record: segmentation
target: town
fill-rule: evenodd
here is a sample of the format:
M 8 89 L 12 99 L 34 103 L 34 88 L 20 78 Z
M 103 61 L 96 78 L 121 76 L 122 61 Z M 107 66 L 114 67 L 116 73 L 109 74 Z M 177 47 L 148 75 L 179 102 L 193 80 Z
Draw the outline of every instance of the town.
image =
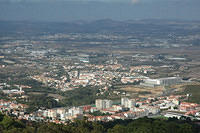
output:
M 28 88 L 28 86 L 23 86 L 15 85 L 20 89 L 5 90 L 2 88 L 10 86 L 5 83 L 1 84 L 1 88 L 4 95 L 12 96 L 13 100 L 5 100 L 1 99 L 0 104 L 0 111 L 6 114 L 19 119 L 24 119 L 30 121 L 55 122 L 53 123 L 64 123 L 78 119 L 86 119 L 89 121 L 102 121 L 106 122 L 111 121 L 118 119 L 124 120 L 127 119 L 136 119 L 147 116 L 151 118 L 162 117 L 171 118 L 175 117 L 179 119 L 182 117 L 187 118 L 198 120 L 200 119 L 200 108 L 199 104 L 187 102 L 183 102 L 191 96 L 190 94 L 182 95 L 154 96 L 143 98 L 131 98 L 126 95 L 120 95 L 121 98 L 116 100 L 104 99 L 96 99 L 94 104 L 89 105 L 85 105 L 53 108 L 49 109 L 41 108 L 34 112 L 29 113 L 25 110 L 29 107 L 24 104 L 17 103 L 16 97 L 24 99 L 27 99 L 25 93 L 21 88 Z M 135 82 L 142 81 L 139 86 L 144 86 L 151 87 L 152 90 L 157 86 L 168 86 L 178 84 L 184 84 L 180 77 L 172 77 L 156 79 L 151 79 L 146 77 L 143 79 L 134 78 L 132 79 L 128 79 L 122 78 L 124 83 L 131 82 Z M 82 75 L 77 72 L 72 76 L 77 77 L 85 77 L 87 81 L 95 81 L 95 78 L 99 78 L 94 74 Z M 84 85 L 84 81 L 79 83 Z M 149 67 L 145 67 L 146 69 L 150 69 Z M 104 85 L 109 85 L 105 83 Z M 102 93 L 97 93 L 98 95 Z M 99 84 L 97 85 L 103 85 Z
M 181 102 L 181 100 L 189 97 L 189 95 L 169 95 L 171 96 L 166 96 L 154 98 L 142 99 L 130 99 L 126 97 L 122 97 L 119 104 L 115 103 L 111 100 L 103 99 L 96 99 L 95 104 L 91 105 L 83 105 L 76 107 L 70 107 L 66 108 L 64 107 L 60 108 L 46 109 L 40 109 L 37 111 L 26 115 L 26 111 L 27 105 L 19 104 L 15 101 L 10 101 L 0 100 L 0 111 L 6 114 L 19 119 L 23 119 L 31 121 L 38 121 L 60 123 L 65 123 L 77 119 L 81 119 L 85 118 L 89 121 L 102 121 L 106 122 L 111 121 L 118 119 L 123 119 L 121 120 L 130 119 L 135 119 L 140 118 L 146 116 L 151 118 L 155 117 L 164 117 L 169 118 L 169 117 L 173 118 L 174 117 L 179 119 L 182 117 L 200 120 L 200 108 L 199 104 L 185 102 Z
M 200 74 L 199 67 L 200 63 L 199 46 L 194 43 L 198 41 L 199 34 L 194 34 L 195 30 L 190 32 L 182 31 L 163 31 L 159 23 L 156 31 L 151 29 L 135 31 L 129 30 L 118 32 L 98 32 L 94 33 L 64 32 L 60 29 L 56 31 L 52 32 L 44 28 L 44 32 L 32 30 L 32 33 L 21 36 L 21 32 L 0 37 L 0 94 L 1 98 L 0 105 L 0 111 L 5 114 L 17 119 L 40 122 L 66 123 L 78 119 L 86 119 L 89 121 L 100 121 L 107 122 L 117 120 L 121 120 L 136 119 L 144 117 L 155 118 L 166 118 L 175 117 L 179 119 L 186 118 L 193 120 L 200 120 L 200 95 L 199 90 L 200 86 L 199 82 Z M 184 22 L 189 26 L 198 27 L 197 23 Z M 144 22 L 144 25 L 148 27 L 152 25 Z M 175 26 L 182 26 L 177 23 Z M 172 26 L 170 23 L 165 25 Z

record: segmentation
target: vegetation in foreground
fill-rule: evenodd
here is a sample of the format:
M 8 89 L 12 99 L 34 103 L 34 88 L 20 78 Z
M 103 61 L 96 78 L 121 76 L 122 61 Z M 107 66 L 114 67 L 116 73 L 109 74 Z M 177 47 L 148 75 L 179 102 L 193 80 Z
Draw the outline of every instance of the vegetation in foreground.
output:
M 178 120 L 174 118 L 172 118 L 167 120 L 159 119 L 142 118 L 135 120 L 121 120 L 110 122 L 105 123 L 89 122 L 86 120 L 77 120 L 74 122 L 68 123 L 67 125 L 50 123 L 42 123 L 30 122 L 22 120 L 16 120 L 8 116 L 0 114 L 0 133 L 198 133 L 199 130 L 200 132 L 200 127 L 195 124 L 196 123 L 186 119 L 182 120 Z

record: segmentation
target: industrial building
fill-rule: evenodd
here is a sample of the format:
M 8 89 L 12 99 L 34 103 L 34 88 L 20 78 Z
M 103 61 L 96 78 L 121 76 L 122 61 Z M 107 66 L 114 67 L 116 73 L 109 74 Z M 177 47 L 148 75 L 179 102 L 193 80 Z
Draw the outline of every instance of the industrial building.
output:
M 160 86 L 168 86 L 176 84 L 181 82 L 181 78 L 179 77 L 169 77 L 165 78 L 153 79 L 145 79 L 143 84 L 142 82 L 140 85 L 145 86 L 151 87 Z

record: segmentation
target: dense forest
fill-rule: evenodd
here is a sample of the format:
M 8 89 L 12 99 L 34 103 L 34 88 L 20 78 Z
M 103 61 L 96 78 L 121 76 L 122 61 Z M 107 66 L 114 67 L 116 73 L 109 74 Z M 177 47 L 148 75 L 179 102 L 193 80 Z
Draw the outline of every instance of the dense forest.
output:
M 30 122 L 23 120 L 16 120 L 8 116 L 1 114 L 0 115 L 0 133 L 198 133 L 199 130 L 200 132 L 200 127 L 198 126 L 197 122 L 191 121 L 190 119 L 186 119 L 178 120 L 176 118 L 172 118 L 167 120 L 161 119 L 154 119 L 148 118 L 146 117 L 135 120 L 120 120 L 109 122 L 90 122 L 86 120 L 88 119 L 80 120 L 76 120 L 65 125 L 64 124 L 44 123 Z

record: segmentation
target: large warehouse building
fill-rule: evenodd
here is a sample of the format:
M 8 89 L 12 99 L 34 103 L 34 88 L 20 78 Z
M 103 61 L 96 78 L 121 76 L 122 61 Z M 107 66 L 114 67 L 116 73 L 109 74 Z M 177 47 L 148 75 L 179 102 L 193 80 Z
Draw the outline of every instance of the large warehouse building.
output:
M 143 84 L 142 82 L 141 85 L 146 86 L 152 87 L 159 86 L 167 86 L 176 84 L 181 82 L 181 78 L 179 77 L 169 77 L 165 78 L 153 79 L 145 79 Z

